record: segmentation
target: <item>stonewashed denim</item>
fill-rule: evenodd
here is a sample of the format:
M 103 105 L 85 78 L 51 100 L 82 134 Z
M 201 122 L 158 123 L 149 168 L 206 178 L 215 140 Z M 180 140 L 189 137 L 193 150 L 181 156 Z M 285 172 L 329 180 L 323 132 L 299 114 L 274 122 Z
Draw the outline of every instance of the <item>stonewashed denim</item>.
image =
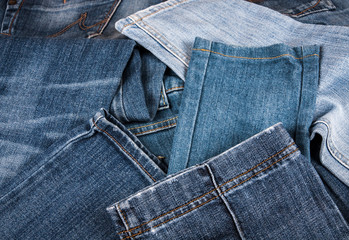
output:
M 349 71 L 347 67 L 349 63 L 349 27 L 327 26 L 303 24 L 272 10 L 241 0 L 226 1 L 222 0 L 170 0 L 136 13 L 116 23 L 116 28 L 122 33 L 135 40 L 149 50 L 183 79 L 187 70 L 195 37 L 199 37 L 218 42 L 240 46 L 263 46 L 282 43 L 292 46 L 299 46 L 313 44 L 321 45 L 320 77 L 318 93 L 311 132 L 313 138 L 317 133 L 322 137 L 320 157 L 322 164 L 349 187 L 349 125 L 348 121 L 349 111 L 349 95 L 348 87 Z
M 277 11 L 283 14 L 291 17 L 300 22 L 316 24 L 331 25 L 349 26 L 349 0 L 294 0 L 290 1 L 278 0 L 247 0 L 250 2 L 254 2 Z
M 113 239 L 117 237 L 111 220 L 106 208 L 114 202 L 120 200 L 160 179 L 165 178 L 165 174 L 159 167 L 160 163 L 158 159 L 145 149 L 135 137 L 121 124 L 103 109 L 96 114 L 94 118 L 71 131 L 63 138 L 50 147 L 31 163 L 27 162 L 21 167 L 20 173 L 31 172 L 23 178 L 19 173 L 20 180 L 12 180 L 1 184 L 0 207 L 0 233 L 1 239 L 76 239 L 100 240 Z
M 309 159 L 310 153 L 309 127 L 312 121 L 318 83 L 319 69 L 319 46 L 290 47 L 281 44 L 258 48 L 236 47 L 197 38 L 194 44 L 190 65 L 186 78 L 186 85 L 184 90 L 178 122 L 170 159 L 169 174 L 176 172 L 215 156 L 254 135 L 271 125 L 282 122 L 297 144 L 304 155 Z
M 0 108 L 0 181 L 11 180 L 15 184 L 28 176 L 31 172 L 19 172 L 19 168 L 26 163 L 35 165 L 36 158 L 46 149 L 76 127 L 84 123 L 102 107 L 109 109 L 119 118 L 151 121 L 155 116 L 158 106 L 162 80 L 166 66 L 148 52 L 135 46 L 135 42 L 131 40 L 104 40 L 90 39 L 74 40 L 52 39 L 9 38 L 5 37 L 0 40 L 0 99 L 1 103 Z M 134 102 L 130 102 L 119 98 L 120 91 L 125 95 L 132 95 Z M 127 88 L 129 82 L 137 87 L 137 91 Z M 115 111 L 120 104 L 124 107 L 125 111 Z
M 0 17 L 1 29 L 0 34 L 7 36 L 47 37 L 76 38 L 101 36 L 104 38 L 118 38 L 122 35 L 115 30 L 114 25 L 116 21 L 146 7 L 162 2 L 162 0 L 102 0 L 31 0 L 2 0 L 0 4 Z
M 338 209 L 327 193 L 319 177 L 307 158 L 302 155 L 295 144 L 281 124 L 277 124 L 229 150 L 199 165 L 185 170 L 156 183 L 112 205 L 108 209 L 116 226 L 115 232 L 119 234 L 119 239 L 194 239 L 292 239 L 349 239 L 349 228 Z

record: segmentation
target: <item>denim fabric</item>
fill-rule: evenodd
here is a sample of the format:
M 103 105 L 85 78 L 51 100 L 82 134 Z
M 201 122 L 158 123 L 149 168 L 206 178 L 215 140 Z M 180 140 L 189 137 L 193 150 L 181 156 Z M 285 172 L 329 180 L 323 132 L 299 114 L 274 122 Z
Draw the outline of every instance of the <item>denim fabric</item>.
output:
M 131 122 L 124 124 L 141 142 L 167 166 L 168 166 L 170 159 L 170 155 L 172 147 L 174 134 L 175 134 L 181 99 L 184 86 L 184 81 L 174 74 L 172 70 L 167 70 L 164 76 L 162 90 L 161 89 L 160 101 L 156 115 L 152 121 L 144 122 Z
M 308 158 L 310 145 L 309 130 L 312 120 L 318 82 L 319 70 L 319 46 L 288 47 L 282 44 L 256 48 L 236 47 L 197 38 L 194 44 L 190 65 L 186 78 L 186 86 L 184 90 L 174 142 L 172 149 L 168 173 L 171 174 L 201 162 L 222 152 L 256 134 L 269 126 L 282 122 L 287 130 L 295 140 L 302 153 Z
M 91 239 L 98 240 L 115 239 L 116 236 L 112 222 L 106 208 L 114 202 L 120 200 L 162 178 L 166 176 L 159 166 L 159 162 L 156 157 L 146 150 L 135 137 L 131 134 L 115 119 L 103 109 L 90 120 L 73 130 L 62 139 L 54 144 L 38 158 L 34 159 L 35 163 L 27 163 L 22 166 L 21 173 L 30 170 L 31 174 L 21 180 L 10 181 L 0 185 L 1 190 L 0 201 L 0 233 L 1 239 Z
M 116 227 L 116 231 L 121 239 L 235 239 L 349 239 L 349 227 L 323 186 L 320 179 L 308 160 L 300 152 L 280 123 L 266 130 L 218 156 L 213 158 L 202 164 L 191 168 L 158 182 L 125 199 L 120 201 L 108 208 Z
M 115 30 L 114 25 L 116 21 L 146 7 L 159 3 L 163 0 L 134 0 L 130 1 L 126 0 L 67 0 L 15 0 L 7 1 L 3 0 L 1 4 L 0 16 L 4 15 L 0 20 L 2 25 L 0 34 L 8 36 L 52 37 L 71 38 L 93 37 L 102 35 L 105 38 L 117 38 L 122 36 Z
M 284 43 L 291 46 L 298 46 L 312 44 L 321 45 L 320 77 L 318 93 L 314 116 L 314 123 L 311 131 L 321 135 L 323 140 L 320 156 L 321 163 L 349 187 L 349 127 L 348 121 L 349 109 L 348 104 L 349 100 L 348 89 L 349 72 L 347 67 L 349 63 L 348 53 L 349 49 L 349 28 L 345 27 L 303 24 L 267 8 L 241 0 L 226 1 L 222 0 L 213 1 L 207 0 L 170 0 L 136 13 L 116 23 L 116 28 L 124 34 L 135 40 L 149 50 L 183 79 L 188 66 L 192 48 L 195 37 L 199 37 L 218 42 L 240 46 L 264 46 L 273 44 Z
M 260 1 L 248 0 L 251 2 L 255 2 L 263 6 L 270 8 L 295 19 L 300 22 L 316 24 L 331 25 L 349 26 L 349 1 L 345 0 L 295 0 L 291 1 L 277 0 L 258 0 Z
M 135 47 L 135 42 L 130 40 L 93 40 L 85 39 L 81 40 L 9 38 L 0 39 L 0 99 L 1 103 L 0 110 L 0 180 L 10 179 L 15 182 L 20 181 L 31 172 L 19 172 L 19 167 L 25 163 L 34 163 L 38 155 L 74 128 L 85 122 L 101 107 L 114 109 L 116 98 L 127 109 L 137 109 L 143 113 L 150 113 L 148 121 L 152 120 L 156 112 L 165 65 L 148 53 Z M 117 98 L 121 88 L 124 95 L 132 95 L 136 104 Z M 137 85 L 137 90 L 124 88 L 122 84 L 131 81 Z M 150 70 L 142 72 L 144 63 Z M 142 115 L 133 115 L 133 120 L 144 116 Z M 122 112 L 118 112 L 117 117 L 122 118 Z

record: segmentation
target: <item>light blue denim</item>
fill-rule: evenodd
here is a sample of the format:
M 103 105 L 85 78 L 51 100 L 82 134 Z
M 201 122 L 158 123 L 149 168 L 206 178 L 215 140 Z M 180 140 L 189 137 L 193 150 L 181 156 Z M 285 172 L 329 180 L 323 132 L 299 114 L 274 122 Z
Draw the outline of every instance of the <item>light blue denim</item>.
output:
M 327 193 L 318 175 L 307 158 L 302 155 L 295 144 L 281 124 L 271 127 L 223 153 L 203 163 L 168 177 L 114 204 L 108 208 L 116 227 L 115 231 L 121 240 L 132 239 L 150 239 L 154 240 L 173 239 L 199 240 L 204 239 L 222 240 L 227 239 L 249 239 L 253 240 L 264 239 L 307 239 L 311 240 L 320 239 L 349 239 L 349 228 L 338 209 Z
M 285 15 L 293 18 L 298 21 L 305 23 L 317 24 L 328 25 L 332 25 L 349 26 L 349 0 L 294 0 L 290 1 L 278 0 L 249 0 L 250 2 L 254 2 L 277 11 Z
M 177 127 L 173 142 L 168 174 L 176 172 L 215 156 L 236 145 L 266 128 L 281 121 L 299 147 L 303 155 L 310 159 L 310 147 L 309 130 L 312 120 L 318 86 L 320 49 L 318 46 L 289 47 L 283 44 L 253 48 L 232 46 L 197 38 L 194 43 L 192 56 L 186 78 L 186 84 L 183 94 Z
M 221 0 L 170 0 L 136 13 L 116 23 L 116 28 L 121 32 L 142 45 L 149 50 L 184 80 L 188 66 L 195 37 L 199 37 L 218 42 L 240 46 L 263 46 L 282 43 L 292 46 L 316 44 L 321 46 L 320 74 L 318 93 L 311 132 L 311 139 L 318 133 L 322 137 L 320 157 L 321 163 L 349 187 L 349 125 L 348 119 L 349 113 L 349 93 L 348 89 L 349 83 L 349 59 L 348 55 L 349 49 L 349 27 L 312 25 L 301 23 L 270 9 L 255 4 L 240 0 L 225 1 Z

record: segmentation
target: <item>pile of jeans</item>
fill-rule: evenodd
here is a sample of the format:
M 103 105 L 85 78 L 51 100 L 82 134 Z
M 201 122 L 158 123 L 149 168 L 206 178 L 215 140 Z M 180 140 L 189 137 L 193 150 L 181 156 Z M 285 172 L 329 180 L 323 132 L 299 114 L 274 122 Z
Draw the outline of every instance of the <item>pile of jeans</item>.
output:
M 343 0 L 166 0 L 5 0 L 0 2 L 0 179 L 0 239 L 122 239 L 194 240 L 201 239 L 349 239 L 349 0 Z

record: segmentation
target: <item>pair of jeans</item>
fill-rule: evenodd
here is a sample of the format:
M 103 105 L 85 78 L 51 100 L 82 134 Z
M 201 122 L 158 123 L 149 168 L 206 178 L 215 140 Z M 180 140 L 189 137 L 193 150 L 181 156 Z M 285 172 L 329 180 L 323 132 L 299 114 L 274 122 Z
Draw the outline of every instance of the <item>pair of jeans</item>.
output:
M 311 133 L 313 138 L 317 135 L 321 136 L 320 160 L 324 166 L 348 186 L 349 182 L 349 141 L 347 137 L 349 133 L 349 126 L 347 118 L 349 114 L 348 101 L 349 97 L 347 89 L 349 74 L 347 67 L 349 60 L 347 56 L 349 41 L 349 31 L 348 27 L 312 25 L 303 24 L 269 9 L 241 0 L 228 1 L 188 0 L 170 0 L 136 13 L 116 23 L 116 28 L 125 35 L 136 41 L 149 50 L 175 72 L 183 81 L 187 70 L 195 37 L 199 37 L 229 44 L 248 47 L 284 43 L 291 46 L 298 46 L 312 44 L 317 44 L 321 46 L 321 53 L 319 85 Z M 195 14 L 186 14 L 189 12 L 195 12 Z
M 0 4 L 1 35 L 8 36 L 43 37 L 78 38 L 88 37 L 89 38 L 99 36 L 105 38 L 121 38 L 121 34 L 115 31 L 114 25 L 116 21 L 146 7 L 162 2 L 162 0 L 137 0 L 132 1 L 120 0 L 88 0 L 90 1 L 81 0 L 3 0 Z
M 303 23 L 307 23 L 327 25 L 332 25 L 349 26 L 349 1 L 345 0 L 295 0 L 291 1 L 273 0 L 248 0 L 248 1 L 257 3 L 261 5 L 272 9 Z

